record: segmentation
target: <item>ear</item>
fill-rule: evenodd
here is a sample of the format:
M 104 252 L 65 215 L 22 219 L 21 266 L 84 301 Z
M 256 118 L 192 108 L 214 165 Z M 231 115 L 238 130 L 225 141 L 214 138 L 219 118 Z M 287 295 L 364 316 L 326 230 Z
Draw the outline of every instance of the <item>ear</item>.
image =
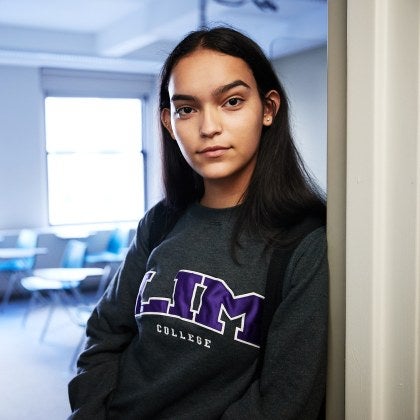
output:
M 175 139 L 172 128 L 170 115 L 170 111 L 168 108 L 164 108 L 161 112 L 161 121 L 163 125 L 167 130 L 172 138 L 173 139 Z
M 264 102 L 264 106 L 263 125 L 266 126 L 271 126 L 275 116 L 277 113 L 280 106 L 280 102 L 281 102 L 279 93 L 275 90 L 270 90 L 265 96 Z

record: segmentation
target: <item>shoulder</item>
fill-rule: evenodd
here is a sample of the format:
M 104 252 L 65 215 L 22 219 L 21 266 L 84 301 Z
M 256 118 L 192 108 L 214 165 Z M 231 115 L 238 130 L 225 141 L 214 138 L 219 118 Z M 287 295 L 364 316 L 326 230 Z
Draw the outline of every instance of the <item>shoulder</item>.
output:
M 293 250 L 288 261 L 284 276 L 284 284 L 282 293 L 284 300 L 293 290 L 298 294 L 305 293 L 310 288 L 315 295 L 321 294 L 327 297 L 328 293 L 329 272 L 327 254 L 327 247 L 326 230 L 325 226 L 320 226 L 308 232 Z
M 140 220 L 137 227 L 137 234 L 139 235 L 142 231 L 146 229 L 149 230 L 151 225 L 156 218 L 159 217 L 159 214 L 162 214 L 165 206 L 163 201 L 160 201 L 148 210 L 147 210 L 143 216 Z
M 149 249 L 149 243 L 150 233 L 153 225 L 159 225 L 159 221 L 163 216 L 166 207 L 164 202 L 162 200 L 149 209 L 140 220 L 137 227 L 135 242 L 137 248 L 141 248 L 146 251 L 150 250 Z
M 173 211 L 171 209 L 166 203 L 164 199 L 155 204 L 148 210 L 146 212 L 140 221 L 137 230 L 142 229 L 147 226 L 150 230 L 151 225 L 154 223 L 158 224 L 163 221 L 172 214 Z
M 326 250 L 327 246 L 326 230 L 325 226 L 319 226 L 312 229 L 307 232 L 306 233 L 295 249 L 292 257 L 297 258 L 301 255 L 306 254 L 324 254 Z
M 327 254 L 327 246 L 326 227 L 321 225 L 309 231 L 298 244 L 292 253 L 287 271 L 287 277 L 293 277 L 295 282 L 302 278 L 310 276 L 320 272 L 327 276 L 328 269 Z
M 290 228 L 291 235 L 299 239 L 299 242 L 303 240 L 307 236 L 314 231 L 322 227 L 326 228 L 325 227 L 325 219 L 316 215 L 308 215 L 301 220 L 301 221 Z
M 146 244 L 149 251 L 155 247 L 160 242 L 161 242 L 166 235 L 175 225 L 181 215 L 181 212 L 174 209 L 168 205 L 165 200 L 161 200 L 148 210 L 144 216 L 140 221 L 137 230 L 137 238 L 141 240 L 143 244 Z
M 316 216 L 306 216 L 300 223 L 293 227 L 293 232 L 298 239 L 295 243 L 294 251 L 292 255 L 292 259 L 299 259 L 302 255 L 314 256 L 319 254 L 322 255 L 325 253 L 327 244 L 326 239 L 326 231 L 325 220 Z

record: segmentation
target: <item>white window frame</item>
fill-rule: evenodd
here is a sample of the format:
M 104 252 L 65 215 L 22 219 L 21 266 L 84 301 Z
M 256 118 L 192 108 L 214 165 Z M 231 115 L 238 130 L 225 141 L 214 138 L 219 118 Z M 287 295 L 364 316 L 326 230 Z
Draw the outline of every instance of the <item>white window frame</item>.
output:
M 159 151 L 156 145 L 156 129 L 151 121 L 155 112 L 155 103 L 149 99 L 156 97 L 155 88 L 156 76 L 140 74 L 62 69 L 43 68 L 40 75 L 44 101 L 47 96 L 61 97 L 87 97 L 110 98 L 134 98 L 142 100 L 142 144 L 144 187 L 144 209 L 148 209 L 155 200 L 154 196 L 159 195 L 161 185 L 156 185 L 156 178 L 148 176 L 148 174 L 157 170 L 159 165 Z M 45 166 L 47 167 L 47 156 L 45 147 Z M 150 185 L 153 178 L 155 183 Z M 49 207 L 47 202 L 45 207 Z

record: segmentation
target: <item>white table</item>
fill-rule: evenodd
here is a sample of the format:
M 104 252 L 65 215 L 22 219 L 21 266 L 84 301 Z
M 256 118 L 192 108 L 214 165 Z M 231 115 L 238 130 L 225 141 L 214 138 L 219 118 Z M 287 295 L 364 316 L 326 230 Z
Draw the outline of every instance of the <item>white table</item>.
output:
M 47 252 L 47 248 L 0 248 L 0 259 L 7 259 L 30 258 L 40 254 L 46 254 Z
M 70 317 L 72 318 L 72 314 L 67 307 L 67 303 L 78 304 L 85 304 L 83 296 L 78 292 L 78 286 L 87 278 L 91 276 L 101 276 L 107 273 L 105 268 L 92 267 L 72 268 L 61 268 L 49 268 L 35 269 L 32 276 L 27 277 L 21 280 L 23 287 L 33 293 L 32 298 L 39 296 L 39 291 L 44 291 L 49 295 L 50 305 L 46 321 L 41 333 L 40 340 L 43 341 L 48 329 L 52 315 L 56 307 L 60 305 L 68 311 Z M 73 296 L 74 302 L 70 302 L 66 290 Z M 29 313 L 30 308 L 25 315 L 25 321 Z
M 71 268 L 63 268 L 49 268 L 35 269 L 32 276 L 31 276 L 24 280 L 34 289 L 40 288 L 51 289 L 49 290 L 71 289 L 73 294 L 82 304 L 83 298 L 79 292 L 78 289 L 79 284 L 91 276 L 102 276 L 105 272 L 105 268 L 93 267 Z
M 94 267 L 84 267 L 80 268 L 47 268 L 37 269 L 33 271 L 34 276 L 37 276 L 45 279 L 66 282 L 80 282 L 91 276 L 101 276 L 104 272 L 104 268 Z
M 12 260 L 19 259 L 32 258 L 39 254 L 43 254 L 47 253 L 47 248 L 18 248 L 0 248 L 0 260 Z M 19 270 L 13 270 L 12 274 L 9 276 L 8 281 L 3 297 L 1 307 L 2 311 L 7 306 L 15 284 L 20 273 L 24 273 L 26 269 Z

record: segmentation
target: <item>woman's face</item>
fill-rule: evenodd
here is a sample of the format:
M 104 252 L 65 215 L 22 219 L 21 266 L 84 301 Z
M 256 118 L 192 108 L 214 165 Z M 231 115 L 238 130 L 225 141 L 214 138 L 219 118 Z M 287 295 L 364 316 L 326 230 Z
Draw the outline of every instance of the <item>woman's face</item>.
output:
M 273 108 L 269 100 L 275 91 L 269 92 L 264 103 L 260 98 L 252 71 L 242 59 L 207 49 L 200 48 L 179 61 L 173 69 L 169 81 L 170 108 L 162 111 L 162 121 L 179 147 L 185 159 L 194 170 L 203 177 L 205 187 L 210 184 L 242 186 L 245 190 L 254 169 L 263 125 L 270 126 L 273 118 Z

